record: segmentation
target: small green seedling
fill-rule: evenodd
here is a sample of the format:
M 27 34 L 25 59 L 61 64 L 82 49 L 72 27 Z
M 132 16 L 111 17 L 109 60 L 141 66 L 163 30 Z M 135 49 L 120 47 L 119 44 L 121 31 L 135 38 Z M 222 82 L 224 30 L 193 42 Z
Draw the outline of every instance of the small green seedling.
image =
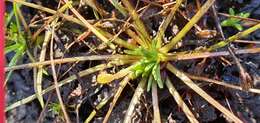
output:
M 8 38 L 5 48 L 5 54 L 12 52 L 15 52 L 15 54 L 9 63 L 8 66 L 12 66 L 16 65 L 17 61 L 25 54 L 27 45 L 26 44 L 25 38 L 24 37 L 24 33 L 21 31 L 20 33 L 19 30 L 16 24 L 15 23 L 11 23 L 9 28 L 7 30 L 8 37 L 6 38 Z M 10 71 L 7 75 L 6 80 L 8 80 L 10 78 L 12 71 Z
M 243 28 L 241 24 L 241 19 L 235 18 L 229 18 L 221 22 L 221 25 L 225 27 L 233 27 L 240 31 L 244 30 L 243 29 Z M 250 13 L 243 13 L 235 14 L 235 12 L 233 8 L 230 8 L 229 10 L 229 14 L 234 16 L 238 16 L 246 18 L 250 16 Z
M 58 103 L 52 103 L 47 106 L 51 109 L 48 110 L 51 111 L 56 115 L 60 116 L 62 114 L 61 105 Z
M 131 50 L 125 50 L 125 53 L 129 55 L 139 56 L 141 57 L 140 61 L 136 62 L 131 68 L 130 70 L 133 78 L 136 78 L 140 76 L 142 77 L 149 78 L 147 89 L 147 91 L 150 91 L 153 82 L 157 82 L 157 84 L 159 88 L 163 88 L 163 83 L 164 83 L 161 78 L 160 67 L 160 62 L 165 60 L 165 55 L 158 50 L 158 48 L 156 48 L 156 44 L 154 40 L 150 48 L 145 48 L 141 46 L 138 47 L 138 48 Z M 117 77 L 111 74 L 100 74 L 98 77 L 98 79 L 99 83 L 106 84 L 112 81 Z
M 141 76 L 144 77 L 149 77 L 147 89 L 147 91 L 150 91 L 151 87 L 153 82 L 157 82 L 157 84 L 159 88 L 163 88 L 163 82 L 161 78 L 160 67 L 160 61 L 163 61 L 164 59 L 164 54 L 160 52 L 159 51 L 156 47 L 156 41 L 153 41 L 151 47 L 151 48 L 146 49 L 142 47 L 140 47 L 138 48 L 133 51 L 125 51 L 127 54 L 141 56 L 142 58 L 132 69 L 133 72 L 135 77 Z

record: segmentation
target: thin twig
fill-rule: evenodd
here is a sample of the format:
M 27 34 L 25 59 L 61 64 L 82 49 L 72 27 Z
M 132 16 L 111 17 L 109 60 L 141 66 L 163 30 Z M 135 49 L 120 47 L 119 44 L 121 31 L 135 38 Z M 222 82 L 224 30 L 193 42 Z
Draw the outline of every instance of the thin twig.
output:
M 53 61 L 53 54 L 54 56 L 53 49 L 53 41 L 54 35 L 53 37 L 54 32 L 54 28 L 56 27 L 53 27 L 51 28 L 52 34 L 50 45 L 50 57 L 52 72 L 54 83 L 55 88 L 58 99 L 62 110 L 64 116 L 67 123 L 70 123 L 71 121 L 68 115 L 65 107 L 61 96 L 59 87 L 58 86 L 57 76 L 56 74 L 55 65 Z M 55 26 L 54 24 L 53 26 Z
M 229 88 L 235 89 L 237 90 L 244 91 L 242 87 L 230 84 L 226 83 L 228 82 L 220 81 L 204 77 L 192 75 L 187 73 L 185 73 L 188 77 L 194 80 L 196 80 L 206 82 L 212 83 L 223 86 Z M 249 87 L 248 92 L 260 94 L 260 89 L 252 88 L 250 88 Z M 231 82 L 229 83 L 233 83 L 235 82 Z
M 234 43 L 242 43 L 255 44 L 260 44 L 260 41 L 256 41 L 246 40 L 235 40 Z
M 225 16 L 231 18 L 237 18 L 243 20 L 255 22 L 260 23 L 260 20 L 251 18 L 247 18 L 239 16 L 227 14 L 225 13 L 217 13 L 220 15 Z
M 239 75 L 241 83 L 241 87 L 245 90 L 247 90 L 252 87 L 253 83 L 252 85 L 252 80 L 250 76 L 246 70 L 244 68 L 237 57 L 236 57 L 234 52 L 232 48 L 231 50 L 231 47 L 228 47 L 229 53 L 230 53 L 232 57 L 235 62 L 235 63 L 237 66 L 239 71 Z
M 47 107 L 48 109 L 48 105 L 53 95 L 53 93 L 51 93 L 48 95 L 48 99 L 47 99 L 45 107 L 41 110 L 39 117 L 40 118 L 38 118 L 36 123 L 43 123 L 43 117 L 44 119 L 46 112 Z

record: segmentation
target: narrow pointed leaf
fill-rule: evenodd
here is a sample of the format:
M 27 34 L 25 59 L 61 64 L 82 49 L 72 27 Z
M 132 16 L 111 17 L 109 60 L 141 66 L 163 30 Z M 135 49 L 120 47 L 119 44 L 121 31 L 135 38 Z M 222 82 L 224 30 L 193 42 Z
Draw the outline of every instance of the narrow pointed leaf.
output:
M 192 112 L 189 108 L 185 103 L 180 95 L 177 90 L 171 82 L 169 78 L 170 77 L 167 77 L 166 82 L 166 86 L 167 86 L 169 91 L 174 98 L 179 107 L 181 107 L 182 110 L 185 114 L 191 123 L 199 123 L 195 116 L 194 116 Z
M 135 88 L 135 92 L 128 107 L 127 111 L 125 115 L 123 123 L 127 123 L 131 122 L 132 117 L 131 117 L 134 112 L 134 109 L 137 107 L 135 107 L 139 101 L 141 96 L 144 92 L 145 90 L 145 86 L 147 82 L 147 78 L 142 78 L 142 79 L 139 83 L 136 89 Z
M 227 109 L 214 99 L 208 94 L 197 85 L 189 78 L 182 72 L 177 69 L 169 63 L 167 65 L 167 69 L 174 74 L 180 79 L 188 86 L 198 94 L 206 100 L 212 105 L 224 114 L 229 118 L 235 122 L 238 123 L 243 123 L 240 119 Z

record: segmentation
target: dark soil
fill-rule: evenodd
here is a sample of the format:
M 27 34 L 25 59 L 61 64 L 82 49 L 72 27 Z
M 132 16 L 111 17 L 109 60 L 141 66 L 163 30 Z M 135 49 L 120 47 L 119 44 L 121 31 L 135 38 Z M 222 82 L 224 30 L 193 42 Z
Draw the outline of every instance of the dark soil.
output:
M 79 110 L 79 122 L 83 122 L 98 103 L 103 99 L 111 96 L 114 92 L 113 88 L 120 82 L 115 82 L 114 84 L 101 86 L 101 85 L 94 84 L 96 75 L 91 75 L 80 78 L 61 88 L 63 98 L 66 105 L 82 104 Z M 210 84 L 203 82 L 197 82 L 203 84 L 202 88 L 222 104 L 226 107 L 231 108 L 233 113 L 235 114 L 246 123 L 256 123 L 260 121 L 260 95 L 232 89 L 217 85 Z M 240 84 L 238 67 L 234 64 L 230 65 L 224 65 L 219 58 L 210 58 L 206 60 L 206 65 L 198 70 L 198 63 L 202 60 L 195 60 L 176 62 L 176 65 L 183 71 L 203 76 L 207 76 L 210 78 L 222 80 L 228 83 L 238 85 Z M 37 100 L 18 107 L 6 113 L 7 122 L 14 123 L 24 123 L 40 121 L 47 122 L 63 122 L 62 118 L 48 107 L 43 110 Z M 179 90 L 187 104 L 191 106 L 194 113 L 198 118 L 200 122 L 220 123 L 225 122 L 231 122 L 220 112 L 214 108 L 206 101 L 187 87 L 180 84 Z M 33 77 L 33 69 L 16 70 L 7 84 L 6 95 L 6 104 L 11 104 L 18 100 L 34 94 Z M 65 57 L 69 57 L 93 54 L 88 46 L 82 43 L 75 44 L 68 53 L 65 53 L 65 46 L 73 42 L 78 34 L 76 29 L 83 30 L 83 28 L 75 24 L 63 21 L 65 24 L 56 32 L 61 42 L 56 42 L 57 46 L 56 54 L 64 55 Z M 188 122 L 188 120 L 167 90 L 159 90 L 161 116 L 163 122 L 175 123 L 183 123 Z M 225 0 L 221 1 L 217 1 L 217 8 L 218 12 L 228 13 L 228 8 L 234 7 L 241 12 L 251 12 L 250 18 L 260 19 L 260 0 Z M 260 88 L 260 54 L 245 54 L 238 56 L 243 66 L 253 79 L 254 88 Z M 135 83 L 131 87 L 128 85 L 119 100 L 110 118 L 110 123 L 121 123 L 128 106 L 137 84 Z M 140 104 L 137 105 L 133 120 L 133 122 L 151 122 L 152 112 L 151 93 L 145 92 Z M 71 75 L 77 75 L 77 72 L 98 64 L 95 60 L 94 62 L 81 62 L 73 66 L 75 64 L 65 64 L 60 67 L 60 73 L 63 73 L 72 66 L 74 67 L 64 76 L 57 79 L 61 80 Z M 142 16 L 149 30 L 157 30 L 159 23 L 163 18 L 156 16 L 150 18 L 144 18 L 150 15 L 158 12 L 161 8 L 155 6 L 150 9 Z M 83 5 L 80 9 L 81 14 L 88 19 L 95 19 L 92 9 Z M 58 3 L 52 0 L 31 0 L 31 2 L 40 3 L 44 6 L 55 9 Z M 98 111 L 93 123 L 101 123 L 109 106 L 108 105 Z M 53 103 L 58 102 L 55 91 L 44 95 L 45 102 Z M 30 8 L 22 7 L 24 12 L 28 15 L 29 20 L 35 15 L 46 15 Z M 104 9 L 109 13 L 114 9 L 107 0 L 98 0 Z M 260 41 L 260 29 L 246 38 L 244 39 L 249 40 Z M 69 115 L 73 122 L 77 122 L 77 114 L 75 108 L 68 108 Z M 43 82 L 45 87 L 51 85 L 53 80 L 51 75 L 45 75 Z M 86 40 L 89 46 L 98 46 L 95 42 L 97 40 L 95 36 L 89 36 Z M 236 33 L 233 28 L 223 28 L 226 37 L 230 36 Z M 82 94 L 72 97 L 70 96 L 73 91 L 80 87 Z M 29 63 L 29 60 L 26 55 L 18 64 Z M 234 43 L 233 46 L 238 48 L 249 47 L 243 44 Z M 173 35 L 170 27 L 166 33 L 166 37 Z M 15 55 L 11 53 L 6 56 L 7 62 Z M 179 80 L 172 74 L 171 79 L 175 80 L 177 84 Z M 47 73 L 51 73 L 51 67 L 46 67 Z M 207 28 L 211 28 L 214 23 L 210 22 Z M 232 61 L 232 57 L 224 57 L 230 61 Z M 11 4 L 7 4 L 7 8 L 11 8 Z M 187 36 L 184 40 L 187 40 L 191 37 Z M 256 45 L 253 47 L 260 47 L 260 45 Z M 188 0 L 188 3 L 192 3 L 191 0 Z M 226 18 L 221 16 L 221 20 Z M 188 49 L 192 49 L 191 45 Z M 105 53 L 109 51 L 101 51 Z

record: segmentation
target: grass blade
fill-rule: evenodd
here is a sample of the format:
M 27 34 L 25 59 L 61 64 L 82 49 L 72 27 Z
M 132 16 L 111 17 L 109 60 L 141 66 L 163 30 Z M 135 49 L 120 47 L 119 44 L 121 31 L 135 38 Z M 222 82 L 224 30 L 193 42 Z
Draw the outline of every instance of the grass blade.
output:
M 28 2 L 21 0 L 6 0 L 6 1 L 19 3 L 19 4 L 29 7 L 43 11 L 54 15 L 57 14 L 59 16 L 64 18 L 69 21 L 76 23 L 80 25 L 85 26 L 81 21 L 76 18 L 72 17 L 69 15 L 61 13 L 59 13 L 56 11 L 52 9 L 45 7 L 43 7 L 43 6 Z
M 7 65 L 10 66 L 10 67 L 14 65 L 15 65 L 20 58 L 24 55 L 24 48 L 19 48 L 14 56 L 11 60 L 9 64 Z M 6 85 L 7 82 L 10 78 L 13 72 L 13 70 L 11 70 L 7 75 L 5 79 L 4 85 Z
M 223 41 L 218 42 L 218 43 L 211 46 L 207 49 L 206 50 L 206 51 L 210 51 L 223 47 L 236 40 L 246 36 L 255 31 L 259 29 L 260 29 L 260 23 L 242 32 L 240 32 L 234 35 Z
M 4 50 L 6 55 L 8 53 L 14 51 L 20 47 L 20 45 L 19 44 L 15 44 L 10 46 L 5 47 L 5 48 Z
M 154 79 L 158 85 L 160 87 L 158 88 L 163 88 L 163 82 L 161 78 L 161 74 L 160 71 L 161 73 L 160 67 L 160 63 L 158 63 L 154 65 L 152 72 Z
M 192 18 L 182 29 L 170 42 L 170 43 L 166 45 L 161 48 L 161 51 L 166 53 L 167 52 L 180 41 L 181 41 L 181 40 L 194 25 L 195 24 L 200 20 L 200 19 L 207 11 L 213 4 L 216 1 L 214 0 L 207 0 L 207 1 L 199 10 Z
M 113 97 L 109 97 L 109 98 L 102 100 L 90 114 L 86 120 L 85 119 L 84 123 L 88 123 L 91 122 L 91 121 L 95 116 L 97 112 L 97 110 L 99 110 L 107 104 L 107 102 Z
M 15 24 L 11 25 L 10 30 L 8 28 L 8 38 L 10 35 L 12 42 L 13 40 L 15 44 L 14 44 L 10 46 L 6 47 L 5 52 L 7 53 L 13 51 L 15 51 L 15 53 L 14 57 L 13 57 L 8 65 L 8 66 L 12 66 L 16 64 L 18 60 L 22 58 L 22 57 L 25 53 L 26 47 L 27 47 L 26 42 L 24 37 L 24 33 L 22 31 L 19 18 L 19 14 L 18 11 L 19 7 L 14 1 L 13 4 L 13 10 L 15 18 Z M 12 74 L 13 71 L 10 71 L 7 75 L 5 80 L 4 85 L 5 86 L 7 82 L 10 78 Z M 16 48 L 18 49 L 15 49 Z
M 125 60 L 129 61 L 138 59 L 138 57 L 127 55 L 93 55 L 89 56 L 83 56 L 67 58 L 58 59 L 54 59 L 53 62 L 56 64 L 61 64 L 75 62 L 86 61 L 103 60 L 114 60 L 121 61 Z M 15 66 L 6 67 L 5 70 L 6 71 L 16 70 L 21 69 L 28 68 L 37 67 L 41 65 L 43 66 L 52 64 L 50 60 L 46 61 L 38 62 L 24 64 Z
M 54 39 L 53 35 L 52 36 L 51 35 L 50 50 L 50 54 L 51 66 L 52 72 L 54 83 L 55 88 L 56 92 L 59 102 L 59 103 L 61 107 L 61 109 L 63 113 L 66 123 L 71 123 L 71 121 L 69 117 L 65 107 L 63 101 L 60 91 L 58 84 L 58 78 L 56 72 L 55 65 L 53 61 L 54 52 L 53 49 L 54 51 L 53 44 L 54 46 L 53 41 L 53 37 Z M 55 26 L 51 28 L 52 33 L 54 35 Z
M 168 53 L 167 60 L 172 61 L 174 61 L 179 60 L 177 61 L 184 60 L 189 60 L 193 59 L 208 58 L 213 57 L 228 56 L 230 55 L 229 51 L 225 51 L 213 52 L 197 51 L 199 52 L 190 53 L 186 52 L 185 54 L 185 52 L 181 52 L 175 53 L 174 54 Z M 235 54 L 249 54 L 260 53 L 260 48 L 249 48 L 247 49 L 239 49 L 235 51 Z
M 28 2 L 27 2 L 20 0 L 7 0 L 5 1 L 16 2 L 22 5 L 33 8 L 43 11 L 44 11 L 51 14 L 57 15 L 69 21 L 76 23 L 80 25 L 88 28 L 99 38 L 106 43 L 113 49 L 115 48 L 115 45 L 111 44 L 111 42 L 104 36 L 93 26 L 86 20 L 73 8 L 72 9 L 74 13 L 79 19 L 73 17 L 69 15 L 58 12 L 52 9 L 48 8 L 35 4 Z M 124 44 L 127 44 L 121 40 L 116 40 L 115 43 L 119 43 L 118 44 L 123 46 L 127 46 L 128 49 L 130 47 Z M 67 5 L 65 6 L 70 5 L 68 6 L 72 7 L 70 2 L 66 2 Z
M 81 15 L 79 14 L 75 8 L 73 8 L 73 7 L 70 3 L 69 6 L 70 10 L 74 13 L 77 18 L 85 24 L 85 28 L 86 27 L 92 31 L 90 32 L 92 32 L 100 39 L 108 45 L 111 49 L 115 49 L 116 46 L 113 44 L 100 32 L 92 25 Z M 69 3 L 68 0 L 63 0 L 67 3 Z
M 138 35 L 137 36 L 135 32 L 130 29 L 127 29 L 126 32 L 130 37 L 134 40 L 141 46 L 145 48 L 149 48 L 148 47 L 145 41 L 141 40 L 139 36 Z
M 137 47 L 133 45 L 128 43 L 128 42 L 118 37 L 117 37 L 112 41 L 119 45 L 124 47 L 128 49 L 134 49 Z M 97 28 L 97 30 L 108 38 L 111 37 L 115 36 L 113 35 L 108 32 L 104 31 L 101 29 Z
M 166 67 L 167 67 L 168 70 L 174 74 L 180 79 L 188 86 L 198 94 L 206 100 L 212 105 L 225 115 L 236 123 L 243 123 L 242 121 L 231 112 L 227 109 L 214 99 L 208 94 L 198 86 L 189 78 L 182 72 L 177 69 L 169 63 L 168 63 Z
M 130 62 L 116 62 L 118 63 L 109 64 L 111 63 L 105 64 L 101 64 L 91 68 L 89 68 L 78 73 L 79 77 L 82 77 L 93 73 L 104 69 L 110 68 L 114 66 L 118 66 L 123 65 L 128 63 Z M 30 102 L 35 99 L 37 98 L 36 94 L 34 94 L 30 96 L 20 100 L 10 105 L 5 108 L 5 112 L 9 111 L 15 108 Z M 60 87 L 73 81 L 77 79 L 77 76 L 75 75 L 73 75 L 59 82 L 58 85 Z M 42 91 L 42 95 L 47 93 L 48 92 L 49 92 L 56 88 L 55 87 L 53 84 L 52 86 L 50 86 Z
M 107 123 L 114 107 L 117 101 L 125 87 L 130 80 L 130 76 L 129 75 L 127 76 L 120 82 L 119 87 L 115 94 L 110 106 L 108 112 L 107 112 L 105 117 L 103 121 L 103 123 Z
M 139 16 L 133 7 L 131 3 L 127 0 L 122 0 L 123 3 L 126 8 L 130 14 L 131 17 L 133 17 L 134 24 L 138 33 L 141 35 L 138 35 L 142 37 L 140 38 L 147 43 L 145 44 L 149 46 L 151 41 L 151 39 L 148 32 L 147 33 L 146 28 L 144 24 L 141 20 Z
M 156 123 L 161 123 L 160 112 L 158 99 L 157 86 L 157 85 L 154 81 L 152 84 L 152 97 L 153 111 L 154 115 L 153 122 Z
M 144 93 L 146 84 L 147 82 L 147 78 L 142 78 L 142 79 L 139 83 L 132 98 L 127 110 L 127 111 L 125 115 L 123 123 L 130 123 L 131 121 L 131 117 L 134 111 L 135 107 L 139 101 L 140 98 L 143 93 Z
M 119 0 L 109 0 L 109 1 L 119 12 L 125 16 L 127 16 L 127 12 L 123 6 L 117 1 Z
M 202 81 L 212 83 L 223 86 L 228 88 L 237 89 L 235 90 L 246 91 L 240 86 L 235 85 L 231 84 L 226 83 L 228 82 L 220 81 L 204 77 L 192 75 L 186 73 L 186 75 L 190 78 L 194 80 Z M 260 94 L 260 89 L 253 88 L 249 88 L 248 91 L 249 92 L 253 93 Z M 234 82 L 229 82 L 232 83 L 236 83 Z
M 199 123 L 198 121 L 189 108 L 185 103 L 180 95 L 176 89 L 171 82 L 169 78 L 170 77 L 167 77 L 166 82 L 166 86 L 167 86 L 169 91 L 174 98 L 179 107 L 181 107 L 182 110 L 185 114 L 191 123 Z
M 44 106 L 44 102 L 42 94 L 42 86 L 43 70 L 43 66 L 41 65 L 38 66 L 37 78 L 35 84 L 35 90 L 36 94 L 41 106 L 42 106 L 43 109 Z M 40 62 L 44 61 L 45 59 L 46 52 L 48 43 L 49 43 L 51 36 L 52 31 L 51 33 L 51 31 L 47 29 L 45 33 L 45 36 L 44 41 L 42 47 L 42 48 L 39 59 Z
M 121 70 L 114 74 L 102 73 L 100 73 L 97 77 L 97 83 L 102 84 L 106 84 L 118 79 L 125 77 L 127 75 L 132 72 L 131 68 L 132 69 L 134 65 L 133 65 L 131 66 L 130 66 L 126 68 Z
M 171 10 L 170 13 L 162 23 L 159 28 L 159 32 L 158 30 L 156 37 L 155 38 L 156 43 L 156 47 L 159 48 L 161 47 L 162 39 L 165 33 L 165 31 L 170 23 L 175 13 L 178 9 L 180 6 L 182 2 L 182 0 L 176 0 L 176 4 L 174 6 Z

